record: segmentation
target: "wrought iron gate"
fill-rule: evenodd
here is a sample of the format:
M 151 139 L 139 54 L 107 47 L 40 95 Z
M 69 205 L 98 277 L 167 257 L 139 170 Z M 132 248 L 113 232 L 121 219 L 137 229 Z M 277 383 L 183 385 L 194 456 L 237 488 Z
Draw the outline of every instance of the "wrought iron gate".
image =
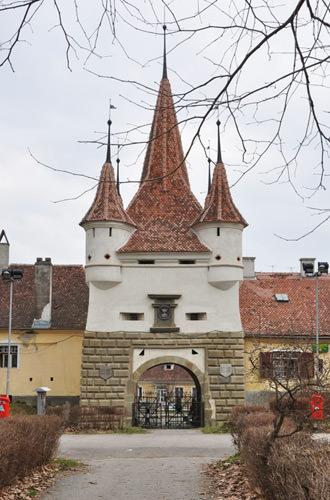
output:
M 183 428 L 200 427 L 204 425 L 203 419 L 204 413 L 204 408 L 203 403 L 190 395 L 184 394 L 180 397 L 174 394 L 167 394 L 162 402 L 158 397 L 138 399 L 134 401 L 132 411 L 133 419 L 133 426 L 137 426 L 147 428 Z

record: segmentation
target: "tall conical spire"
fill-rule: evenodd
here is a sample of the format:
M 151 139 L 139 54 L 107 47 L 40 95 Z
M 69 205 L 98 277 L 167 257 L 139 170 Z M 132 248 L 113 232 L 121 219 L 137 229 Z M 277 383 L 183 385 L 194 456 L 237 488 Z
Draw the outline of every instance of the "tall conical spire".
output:
M 110 119 L 107 121 L 108 127 L 108 133 L 107 150 L 106 159 L 106 163 L 111 163 L 111 144 L 110 140 L 111 134 L 111 125 L 112 123 Z
M 163 27 L 164 35 L 164 44 L 163 61 L 163 73 L 162 78 L 166 78 L 167 80 L 167 66 L 166 49 L 166 33 L 167 27 L 164 23 Z
M 127 213 L 139 228 L 118 252 L 206 252 L 210 251 L 198 238 L 192 230 L 191 225 L 202 209 L 190 188 L 188 177 L 170 84 L 166 76 L 166 64 L 164 64 L 164 75 L 161 81 L 149 139 L 139 188 L 127 209 Z
M 214 169 L 213 174 L 212 183 L 205 201 L 204 209 L 195 221 L 194 224 L 205 222 L 228 222 L 241 223 L 244 227 L 248 225 L 233 202 L 230 191 L 227 178 L 225 167 L 222 161 L 220 143 L 220 134 L 219 130 L 220 122 L 218 119 L 217 123 L 218 142 L 217 163 Z

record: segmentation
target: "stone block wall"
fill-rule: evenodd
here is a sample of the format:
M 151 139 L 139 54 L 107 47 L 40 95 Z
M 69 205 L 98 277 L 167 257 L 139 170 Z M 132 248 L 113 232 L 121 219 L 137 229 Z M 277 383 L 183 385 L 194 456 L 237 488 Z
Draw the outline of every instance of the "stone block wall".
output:
M 232 407 L 245 403 L 244 378 L 244 345 L 243 332 L 235 333 L 213 332 L 205 334 L 151 333 L 110 332 L 85 332 L 83 344 L 81 382 L 81 395 L 80 402 L 82 406 L 124 406 L 127 410 L 127 425 L 131 425 L 131 410 L 138 379 L 141 374 L 138 370 L 133 371 L 133 349 L 157 349 L 158 354 L 155 362 L 151 361 L 146 369 L 153 365 L 164 363 L 176 363 L 187 368 L 198 381 L 201 388 L 201 396 L 205 406 L 205 414 L 204 419 L 205 425 L 213 425 L 227 419 Z M 203 348 L 205 353 L 205 369 L 203 373 L 195 367 L 193 363 L 172 357 L 174 350 L 183 348 L 195 349 Z M 232 375 L 228 377 L 220 376 L 220 364 L 232 364 Z M 111 371 L 110 378 L 105 379 L 100 376 L 100 367 L 110 367 Z

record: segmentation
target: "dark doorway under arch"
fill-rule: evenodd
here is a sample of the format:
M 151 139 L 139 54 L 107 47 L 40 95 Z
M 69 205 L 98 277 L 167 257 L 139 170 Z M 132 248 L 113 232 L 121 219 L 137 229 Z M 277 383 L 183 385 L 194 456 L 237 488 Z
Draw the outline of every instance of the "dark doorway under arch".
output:
M 202 399 L 200 383 L 195 375 L 188 369 L 176 363 L 162 363 L 151 367 L 142 374 L 137 383 L 133 405 L 133 425 L 148 428 L 187 428 L 204 426 L 204 407 Z

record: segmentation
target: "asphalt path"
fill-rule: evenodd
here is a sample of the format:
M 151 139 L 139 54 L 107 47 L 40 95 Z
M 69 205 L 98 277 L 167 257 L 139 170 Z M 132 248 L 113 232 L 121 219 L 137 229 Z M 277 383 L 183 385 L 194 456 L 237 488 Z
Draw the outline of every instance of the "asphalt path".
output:
M 207 500 L 206 486 L 201 471 L 203 465 L 230 456 L 235 452 L 230 436 L 225 434 L 205 434 L 195 430 L 157 430 L 142 434 L 117 434 L 75 435 L 67 434 L 62 436 L 58 456 L 82 461 L 88 466 L 81 472 L 59 476 L 54 486 L 44 492 L 41 500 L 89 500 L 100 499 L 125 500 Z

